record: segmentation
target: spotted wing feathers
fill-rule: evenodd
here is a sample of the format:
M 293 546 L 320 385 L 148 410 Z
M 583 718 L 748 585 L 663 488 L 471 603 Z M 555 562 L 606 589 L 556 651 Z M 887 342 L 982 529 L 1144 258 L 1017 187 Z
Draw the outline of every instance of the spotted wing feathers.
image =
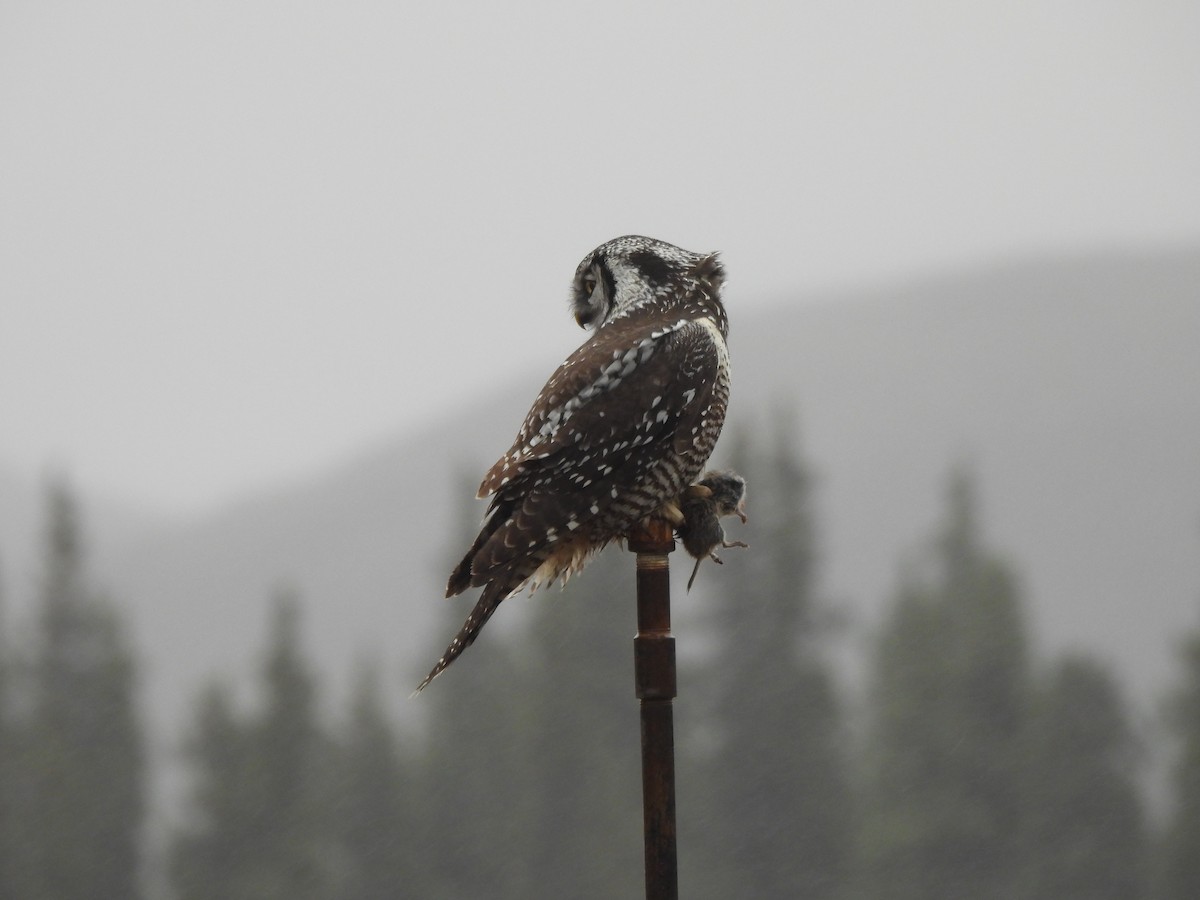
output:
M 672 498 L 697 472 L 680 470 L 681 465 L 697 470 L 705 459 L 689 460 L 678 452 L 679 444 L 691 451 L 709 404 L 717 354 L 705 329 L 689 323 L 659 336 L 634 373 L 614 379 L 579 404 L 571 405 L 568 416 L 530 451 L 528 435 L 541 433 L 537 423 L 555 421 L 553 414 L 535 404 L 512 450 L 493 467 L 480 490 L 493 493 L 492 506 L 479 537 L 450 580 L 449 593 L 486 583 L 506 567 L 523 558 L 541 563 L 554 544 L 584 535 L 601 546 Z M 550 382 L 570 380 L 563 375 L 577 362 L 569 359 Z M 586 389 L 599 379 L 580 378 Z M 557 409 L 569 406 L 561 400 Z

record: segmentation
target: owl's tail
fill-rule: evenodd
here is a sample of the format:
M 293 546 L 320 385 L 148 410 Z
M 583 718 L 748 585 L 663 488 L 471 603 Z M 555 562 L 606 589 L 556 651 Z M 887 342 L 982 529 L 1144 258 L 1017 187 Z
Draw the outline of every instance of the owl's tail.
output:
M 474 608 L 441 657 L 413 693 L 413 697 L 425 688 L 463 652 L 474 640 L 502 601 L 515 589 L 506 579 L 498 579 L 486 585 Z

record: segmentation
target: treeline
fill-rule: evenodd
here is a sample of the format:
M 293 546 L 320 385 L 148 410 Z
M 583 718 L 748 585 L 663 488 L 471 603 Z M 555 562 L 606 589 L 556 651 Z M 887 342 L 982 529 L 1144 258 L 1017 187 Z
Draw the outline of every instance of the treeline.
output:
M 244 685 L 214 682 L 199 694 L 187 735 L 178 737 L 189 782 L 187 803 L 165 840 L 145 840 L 147 741 L 136 713 L 135 658 L 113 604 L 90 588 L 82 570 L 79 531 L 68 493 L 50 492 L 47 548 L 31 641 L 0 643 L 0 898 L 170 897 L 189 900 L 636 897 L 642 889 L 639 739 L 631 670 L 632 564 L 611 550 L 566 591 L 537 594 L 521 633 L 497 625 L 423 695 L 401 730 L 394 713 L 441 645 L 414 662 L 404 685 L 383 677 L 380 664 L 361 663 L 347 708 L 327 713 L 316 669 L 305 654 L 300 599 L 282 592 L 271 603 L 269 636 L 250 703 Z M 1032 652 L 1017 573 L 985 545 L 969 475 L 951 473 L 942 520 L 920 560 L 906 568 L 871 644 L 868 682 L 849 692 L 837 679 L 828 648 L 845 644 L 846 626 L 819 591 L 819 542 L 810 476 L 787 430 L 767 446 L 736 440 L 729 460 L 750 482 L 750 549 L 700 573 L 702 588 L 685 601 L 701 608 L 680 635 L 680 696 L 676 712 L 681 895 L 704 898 L 1168 900 L 1200 898 L 1200 627 L 1181 644 L 1179 684 L 1165 703 L 1173 742 L 1168 811 L 1151 816 L 1143 788 L 1145 755 L 1112 672 L 1087 657 L 1040 659 Z M 457 630 L 465 608 L 447 601 L 438 639 Z

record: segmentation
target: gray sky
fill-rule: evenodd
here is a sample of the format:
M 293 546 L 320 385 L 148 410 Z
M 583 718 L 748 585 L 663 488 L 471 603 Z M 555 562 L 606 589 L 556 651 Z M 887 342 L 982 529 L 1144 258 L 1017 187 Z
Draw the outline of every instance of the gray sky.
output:
M 512 376 L 532 372 L 530 391 L 583 337 L 567 314 L 566 287 L 577 260 L 599 242 L 625 232 L 647 233 L 695 249 L 722 249 L 731 274 L 727 295 L 736 338 L 737 314 L 819 286 L 863 283 L 1006 256 L 1200 240 L 1200 4 L 1179 2 L 908 3 L 689 4 L 478 4 L 228 2 L 72 4 L 0 1 L 0 467 L 35 475 L 46 465 L 65 467 L 82 486 L 172 512 L 205 509 L 249 489 L 300 477 Z M 461 422 L 446 441 L 471 440 Z

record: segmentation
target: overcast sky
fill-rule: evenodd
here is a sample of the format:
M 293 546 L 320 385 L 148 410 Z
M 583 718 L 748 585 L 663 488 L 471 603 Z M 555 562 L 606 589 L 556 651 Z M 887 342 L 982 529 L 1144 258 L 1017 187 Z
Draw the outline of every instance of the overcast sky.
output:
M 165 511 L 197 512 L 259 487 L 301 477 L 511 377 L 531 372 L 530 392 L 583 337 L 567 314 L 566 288 L 577 261 L 600 241 L 634 231 L 726 256 L 730 318 L 824 286 L 855 285 L 1002 257 L 1200 241 L 1200 3 L 1179 2 L 829 3 L 514 4 L 162 2 L 76 3 L 0 0 L 0 468 L 36 476 L 48 465 L 67 469 L 81 486 Z M 446 442 L 472 440 L 462 422 Z

